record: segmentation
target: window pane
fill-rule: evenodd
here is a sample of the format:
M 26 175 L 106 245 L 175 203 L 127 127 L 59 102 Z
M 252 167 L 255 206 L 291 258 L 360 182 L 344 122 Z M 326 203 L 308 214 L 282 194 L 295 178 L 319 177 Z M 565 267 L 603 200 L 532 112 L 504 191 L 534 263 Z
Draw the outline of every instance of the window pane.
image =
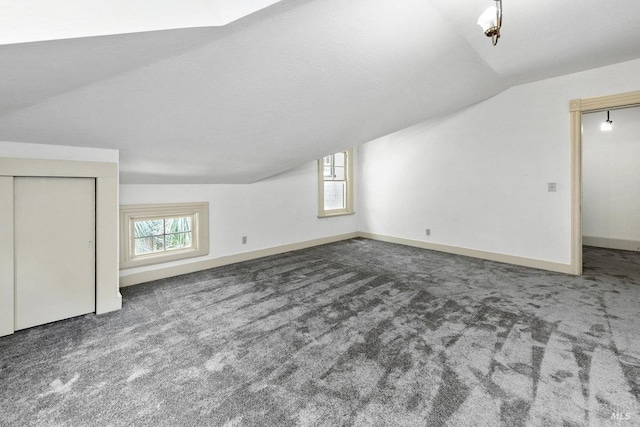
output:
M 146 237 L 142 238 L 135 238 L 135 255 L 139 255 L 157 252 L 160 252 L 164 250 L 164 237 Z
M 334 169 L 334 174 L 335 174 L 333 179 L 336 180 L 341 181 L 345 180 L 345 168 L 336 166 Z
M 161 220 L 150 220 L 134 221 L 134 225 L 135 235 L 136 238 L 141 237 L 163 235 L 164 220 L 160 219 Z
M 166 250 L 171 250 L 187 248 L 191 247 L 192 238 L 191 232 L 184 233 L 180 233 L 170 234 L 166 235 Z
M 334 162 L 335 166 L 339 166 L 344 167 L 345 165 L 345 157 L 346 157 L 344 152 L 341 152 L 334 154 Z
M 191 217 L 179 217 L 177 218 L 167 218 L 165 221 L 165 232 L 166 234 L 170 233 L 174 233 L 191 231 Z
M 153 242 L 154 252 L 159 252 L 164 250 L 164 238 L 162 237 L 153 237 Z
M 346 183 L 337 181 L 333 182 L 329 181 L 324 183 L 324 209 L 327 210 L 343 209 L 346 208 Z
M 136 238 L 135 241 L 135 255 L 139 255 L 152 252 L 152 238 L 148 237 L 150 238 Z

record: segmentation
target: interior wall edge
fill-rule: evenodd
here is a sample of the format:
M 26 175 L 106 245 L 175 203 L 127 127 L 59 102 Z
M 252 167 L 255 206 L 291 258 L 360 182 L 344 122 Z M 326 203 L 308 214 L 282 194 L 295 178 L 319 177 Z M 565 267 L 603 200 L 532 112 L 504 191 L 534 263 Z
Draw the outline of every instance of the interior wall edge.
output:
M 120 276 L 120 288 L 176 276 L 205 270 L 251 260 L 284 253 L 351 239 L 358 237 L 358 232 L 352 232 L 343 234 L 277 246 L 269 248 L 252 251 L 184 264 L 122 276 Z
M 396 237 L 365 232 L 353 232 L 338 235 L 278 246 L 270 248 L 247 252 L 154 270 L 137 273 L 120 277 L 120 288 L 195 272 L 284 253 L 356 238 L 364 238 L 420 248 L 458 255 L 549 271 L 568 274 L 572 274 L 571 265 L 536 259 L 527 258 L 472 249 L 431 243 Z
M 631 240 L 611 238 L 591 236 L 584 235 L 582 239 L 584 245 L 589 246 L 612 249 L 632 251 L 636 251 L 640 252 L 640 241 L 635 240 Z
M 492 261 L 544 270 L 561 273 L 572 274 L 571 265 L 549 261 L 491 252 L 454 246 L 445 245 L 402 238 L 365 232 L 360 232 L 359 236 L 365 238 L 415 247 L 447 253 Z

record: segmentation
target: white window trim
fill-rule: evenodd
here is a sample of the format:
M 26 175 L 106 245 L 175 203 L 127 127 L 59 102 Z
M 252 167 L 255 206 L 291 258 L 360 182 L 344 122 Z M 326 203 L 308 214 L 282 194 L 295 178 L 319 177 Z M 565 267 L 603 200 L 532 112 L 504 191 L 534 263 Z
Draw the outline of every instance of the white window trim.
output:
M 124 269 L 208 255 L 209 251 L 209 207 L 208 202 L 198 202 L 196 203 L 162 204 L 128 205 L 120 206 L 120 269 Z M 137 256 L 134 255 L 134 221 L 144 219 L 171 217 L 175 216 L 193 216 L 192 235 L 192 246 L 189 248 L 164 252 L 154 253 Z
M 346 193 L 346 207 L 342 209 L 324 210 L 324 167 L 323 158 L 318 159 L 318 217 L 323 218 L 346 215 L 350 215 L 355 213 L 353 200 L 354 200 L 353 160 L 353 149 L 342 150 L 346 153 Z

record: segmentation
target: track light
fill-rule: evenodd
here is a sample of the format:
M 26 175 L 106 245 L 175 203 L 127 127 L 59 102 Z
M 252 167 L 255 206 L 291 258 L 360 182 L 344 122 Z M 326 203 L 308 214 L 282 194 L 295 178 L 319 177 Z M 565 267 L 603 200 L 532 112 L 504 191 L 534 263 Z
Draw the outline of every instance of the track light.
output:
M 492 43 L 495 47 L 500 37 L 500 33 L 502 22 L 502 0 L 495 0 L 495 5 L 488 8 L 478 19 L 477 24 L 481 26 L 486 36 L 491 37 Z
M 610 119 L 610 113 L 611 112 L 607 111 L 607 119 L 601 125 L 601 131 L 611 131 L 612 129 L 612 123 L 613 123 Z

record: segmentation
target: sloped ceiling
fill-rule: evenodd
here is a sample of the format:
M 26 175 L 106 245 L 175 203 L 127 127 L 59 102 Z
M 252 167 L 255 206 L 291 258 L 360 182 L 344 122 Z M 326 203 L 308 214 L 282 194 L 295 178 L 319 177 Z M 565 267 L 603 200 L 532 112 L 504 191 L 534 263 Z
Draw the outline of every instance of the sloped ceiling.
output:
M 0 140 L 121 149 L 121 183 L 248 183 L 279 173 L 340 149 L 360 144 L 426 120 L 448 114 L 494 95 L 512 85 L 619 62 L 640 57 L 640 1 L 621 0 L 608 4 L 593 0 L 519 2 L 506 0 L 502 40 L 493 48 L 474 22 L 490 1 L 482 0 L 285 0 L 223 27 L 193 28 L 0 46 Z
M 97 0 L 93 1 L 81 0 L 0 0 L 0 44 L 10 44 L 63 39 L 185 28 L 223 26 L 278 2 L 281 0 L 186 0 Z

